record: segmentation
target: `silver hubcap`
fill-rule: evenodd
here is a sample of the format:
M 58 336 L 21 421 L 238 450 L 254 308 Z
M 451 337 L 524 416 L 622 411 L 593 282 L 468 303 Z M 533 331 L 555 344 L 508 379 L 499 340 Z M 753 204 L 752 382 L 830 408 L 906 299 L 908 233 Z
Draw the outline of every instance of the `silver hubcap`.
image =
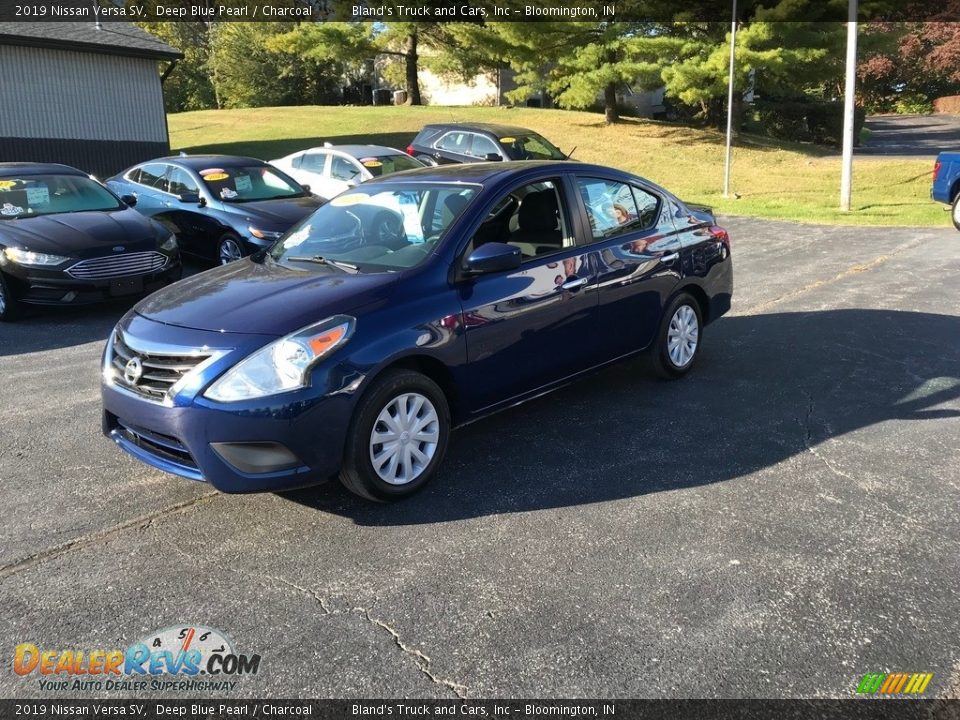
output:
M 220 245 L 219 254 L 221 264 L 226 264 L 238 260 L 242 258 L 242 253 L 238 244 L 233 240 L 228 238 L 222 241 Z
M 953 210 L 953 218 L 956 223 L 960 224 L 960 199 L 954 203 Z
M 667 336 L 667 347 L 669 356 L 672 363 L 679 368 L 685 367 L 692 359 L 697 349 L 699 329 L 696 313 L 689 305 L 682 305 L 676 311 L 670 321 Z
M 430 463 L 438 446 L 440 429 L 437 412 L 429 399 L 419 393 L 404 393 L 391 400 L 382 410 L 374 424 L 370 439 L 370 457 L 374 470 L 382 480 L 392 485 L 403 485 L 411 482 L 421 475 Z

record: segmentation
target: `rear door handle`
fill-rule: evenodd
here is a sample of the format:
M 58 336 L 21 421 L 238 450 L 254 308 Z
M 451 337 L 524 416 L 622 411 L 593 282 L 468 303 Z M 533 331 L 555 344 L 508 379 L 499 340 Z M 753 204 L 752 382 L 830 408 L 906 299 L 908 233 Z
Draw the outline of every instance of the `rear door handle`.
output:
M 672 263 L 674 261 L 679 257 L 679 252 L 675 252 L 667 255 L 661 256 L 660 261 L 661 263 L 666 264 Z
M 562 290 L 573 291 L 579 290 L 582 287 L 587 284 L 588 280 L 587 278 L 572 278 L 563 283 L 560 287 Z

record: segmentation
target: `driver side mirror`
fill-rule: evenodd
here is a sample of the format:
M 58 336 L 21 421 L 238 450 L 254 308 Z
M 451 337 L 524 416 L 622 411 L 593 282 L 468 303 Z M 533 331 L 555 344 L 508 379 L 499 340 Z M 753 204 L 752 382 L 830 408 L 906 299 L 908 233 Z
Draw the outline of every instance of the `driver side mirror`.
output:
M 491 162 L 502 161 L 503 157 L 498 153 L 487 153 L 485 156 L 485 161 Z
M 301 184 L 301 186 L 305 193 L 310 194 L 311 192 L 311 188 L 309 184 Z
M 130 194 L 125 194 L 120 197 L 120 200 L 129 207 L 134 207 L 137 203 L 137 199 L 136 195 Z
M 522 260 L 522 254 L 519 248 L 504 243 L 490 242 L 482 245 L 471 253 L 464 262 L 464 271 L 469 274 L 482 274 L 514 270 L 520 267 Z
M 195 204 L 203 207 L 206 203 L 204 199 L 196 192 L 186 192 L 178 195 L 178 198 L 181 203 L 188 204 Z

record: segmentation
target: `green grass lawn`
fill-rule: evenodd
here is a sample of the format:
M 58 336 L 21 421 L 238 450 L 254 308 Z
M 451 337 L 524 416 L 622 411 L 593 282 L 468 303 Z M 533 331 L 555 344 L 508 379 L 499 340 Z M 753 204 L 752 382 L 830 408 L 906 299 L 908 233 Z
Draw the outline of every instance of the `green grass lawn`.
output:
M 949 226 L 949 217 L 941 205 L 929 199 L 932 165 L 929 160 L 857 158 L 854 165 L 854 208 L 849 214 L 838 211 L 841 164 L 839 154 L 810 145 L 783 143 L 752 135 L 741 135 L 733 153 L 732 189 L 740 199 L 723 199 L 724 134 L 653 121 L 630 120 L 608 127 L 598 114 L 554 110 L 465 107 L 339 107 L 307 106 L 179 113 L 168 116 L 172 149 L 191 153 L 210 152 L 249 155 L 267 160 L 328 141 L 335 143 L 362 142 L 405 148 L 425 122 L 464 120 L 504 122 L 534 129 L 568 152 L 576 145 L 575 159 L 618 167 L 660 183 L 687 201 L 709 204 L 721 213 L 801 221 L 869 225 Z

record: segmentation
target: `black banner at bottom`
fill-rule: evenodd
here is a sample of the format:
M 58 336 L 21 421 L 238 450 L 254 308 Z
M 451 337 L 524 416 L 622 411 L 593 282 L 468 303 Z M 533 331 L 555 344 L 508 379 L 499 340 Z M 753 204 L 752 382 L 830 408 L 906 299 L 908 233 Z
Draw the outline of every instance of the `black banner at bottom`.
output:
M 359 701 L 333 700 L 83 700 L 0 700 L 0 718 L 31 718 L 111 720 L 126 718 L 201 720 L 233 720 L 245 718 L 254 720 L 352 718 L 388 718 L 392 720 L 439 717 L 532 720 L 560 718 L 657 719 L 661 718 L 707 720 L 735 719 L 792 720 L 947 720 L 960 719 L 960 700 L 866 699 L 834 700 L 487 700 L 381 700 Z

